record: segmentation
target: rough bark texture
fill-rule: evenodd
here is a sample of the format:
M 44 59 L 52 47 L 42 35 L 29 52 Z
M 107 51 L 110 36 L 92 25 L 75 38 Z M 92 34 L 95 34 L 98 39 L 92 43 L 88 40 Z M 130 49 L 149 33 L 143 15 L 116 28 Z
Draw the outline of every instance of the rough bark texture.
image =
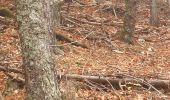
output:
M 159 26 L 159 22 L 158 11 L 157 4 L 157 0 L 151 0 L 151 2 L 150 7 L 151 5 L 150 11 L 151 15 L 150 16 L 150 24 L 154 26 Z
M 52 24 L 53 9 L 52 11 L 54 1 L 52 0 L 17 0 L 16 5 L 17 3 L 17 19 L 19 26 L 19 30 L 20 36 L 23 55 L 23 59 L 25 75 L 26 83 L 26 100 L 60 100 L 60 93 L 57 85 L 57 81 L 55 77 L 55 70 L 53 48 L 49 45 L 53 45 L 53 33 L 52 29 L 53 23 Z
M 121 37 L 123 40 L 124 41 L 130 44 L 132 44 L 132 33 L 134 32 L 135 28 L 136 18 L 137 4 L 137 0 L 125 0 L 126 10 L 124 18 L 124 22 L 123 31 L 121 33 Z

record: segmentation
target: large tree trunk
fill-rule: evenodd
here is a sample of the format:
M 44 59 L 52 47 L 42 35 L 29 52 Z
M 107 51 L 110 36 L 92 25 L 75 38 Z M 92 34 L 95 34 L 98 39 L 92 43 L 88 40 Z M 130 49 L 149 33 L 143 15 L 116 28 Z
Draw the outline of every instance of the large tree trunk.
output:
M 123 29 L 121 33 L 121 36 L 122 40 L 130 44 L 132 44 L 132 33 L 134 32 L 135 28 L 136 19 L 137 5 L 137 0 L 125 0 L 126 10 L 124 18 L 124 24 Z
M 53 38 L 54 38 L 52 29 L 53 23 L 53 9 L 52 11 L 54 1 L 52 0 L 17 0 L 16 5 L 17 3 L 17 19 L 19 26 L 19 30 L 21 42 L 23 57 L 23 61 L 25 74 L 26 84 L 26 100 L 60 100 L 60 93 L 58 87 L 57 81 L 55 77 L 55 69 L 54 58 L 53 49 L 51 45 L 54 43 Z
M 150 5 L 151 9 L 150 7 L 150 15 L 151 13 L 150 18 L 150 24 L 154 26 L 159 26 L 159 20 L 158 13 L 157 0 L 151 0 L 150 3 L 151 1 Z

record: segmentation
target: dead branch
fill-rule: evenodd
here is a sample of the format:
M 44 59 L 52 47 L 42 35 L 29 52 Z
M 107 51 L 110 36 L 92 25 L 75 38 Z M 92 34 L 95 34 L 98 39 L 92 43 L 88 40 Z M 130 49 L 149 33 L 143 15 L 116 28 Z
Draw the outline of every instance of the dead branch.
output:
M 20 77 L 17 75 L 9 73 L 6 73 L 7 76 L 12 79 L 12 81 L 16 82 L 17 84 L 18 82 L 19 87 L 24 87 L 25 83 L 25 79 L 21 77 Z
M 169 91 L 170 89 L 170 80 L 164 80 L 156 79 L 152 79 L 146 80 L 138 78 L 124 77 L 119 78 L 119 77 L 114 78 L 110 77 L 98 76 L 88 76 L 84 75 L 70 74 L 57 74 L 57 78 L 63 80 L 69 79 L 79 81 L 84 81 L 86 80 L 100 84 L 108 86 L 108 85 L 112 85 L 115 89 L 120 89 L 121 87 L 120 88 L 120 83 L 123 84 L 125 84 L 129 82 L 131 83 L 135 83 L 133 82 L 140 84 L 142 87 L 147 88 L 152 88 L 150 89 L 155 90 L 155 88 L 161 90 L 159 89 L 164 89 L 165 91 Z M 8 68 L 8 70 L 5 68 L 1 66 L 0 67 L 0 71 L 8 72 L 12 72 L 16 73 L 25 74 L 19 70 L 10 68 Z M 23 79 L 19 79 L 19 80 L 14 76 L 10 75 L 10 77 L 12 77 L 20 82 L 24 83 L 26 81 Z
M 10 78 L 13 79 L 11 80 L 15 82 L 19 84 L 16 84 L 20 87 L 23 87 L 25 83 L 25 79 L 23 79 L 23 78 L 18 76 L 16 73 L 18 73 L 22 75 L 24 75 L 24 72 L 23 71 L 19 69 L 6 67 L 0 66 L 0 71 L 3 71 L 5 74 L 6 75 Z M 15 74 L 10 73 L 12 72 Z M 1 99 L 0 98 L 0 100 L 1 100 Z
M 76 2 L 81 5 L 85 5 L 87 4 L 80 2 L 82 1 L 77 0 L 73 0 Z
M 60 40 L 64 40 L 64 41 L 68 42 L 73 45 L 82 47 L 83 48 L 87 48 L 89 47 L 84 44 L 80 43 L 77 41 L 75 41 L 66 36 L 62 34 L 60 34 L 57 32 L 55 32 L 56 38 Z
M 85 21 L 78 19 L 77 19 L 73 17 L 69 16 L 68 19 L 77 21 L 78 22 L 83 24 L 87 24 L 101 26 L 103 23 L 103 25 L 114 26 L 120 27 L 124 24 L 121 22 L 116 22 L 112 23 L 114 22 L 110 23 L 105 23 L 95 22 Z
M 15 68 L 12 68 L 0 66 L 0 71 L 7 72 L 12 72 L 22 74 L 24 74 L 23 71 Z
M 147 88 L 151 87 L 145 83 L 147 83 L 158 89 L 163 89 L 168 90 L 170 89 L 169 84 L 170 86 L 170 81 L 168 80 L 167 80 L 151 79 L 147 81 L 148 80 L 142 80 L 144 79 L 137 80 L 133 78 L 121 78 L 123 79 L 117 78 L 106 77 L 94 76 L 89 76 L 81 75 L 71 74 L 68 74 L 64 75 L 60 75 L 62 80 L 63 78 L 70 79 L 74 79 L 78 81 L 84 81 L 84 79 L 90 80 L 90 81 L 98 83 L 105 85 L 108 85 L 108 81 L 109 81 L 111 85 L 117 89 L 120 89 L 119 83 L 121 82 L 121 84 L 124 84 L 128 82 L 134 82 L 134 81 L 141 85 L 142 86 L 146 88 Z

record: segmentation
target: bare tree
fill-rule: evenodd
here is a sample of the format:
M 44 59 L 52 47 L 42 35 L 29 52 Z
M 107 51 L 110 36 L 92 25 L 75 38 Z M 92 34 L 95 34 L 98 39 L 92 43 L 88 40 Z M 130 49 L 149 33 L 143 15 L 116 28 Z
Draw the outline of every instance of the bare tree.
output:
M 57 81 L 55 77 L 55 73 L 54 54 L 53 49 L 51 45 L 53 45 L 54 41 L 53 42 L 54 39 L 52 27 L 54 25 L 53 20 L 54 14 L 53 12 L 54 0 L 17 0 L 16 5 L 17 3 L 17 21 L 18 21 L 20 37 L 23 56 L 23 67 L 25 72 L 26 86 L 26 100 L 61 100 L 60 95 L 60 90 L 59 92 Z
M 151 13 L 150 18 L 150 24 L 154 26 L 159 26 L 159 22 L 161 22 L 159 20 L 158 13 L 157 0 L 151 0 L 150 3 L 150 15 Z
M 135 28 L 136 18 L 137 4 L 137 0 L 125 0 L 126 9 L 124 19 L 124 24 L 123 29 L 120 35 L 121 35 L 121 39 L 126 42 L 130 44 L 132 44 L 132 33 L 134 32 Z

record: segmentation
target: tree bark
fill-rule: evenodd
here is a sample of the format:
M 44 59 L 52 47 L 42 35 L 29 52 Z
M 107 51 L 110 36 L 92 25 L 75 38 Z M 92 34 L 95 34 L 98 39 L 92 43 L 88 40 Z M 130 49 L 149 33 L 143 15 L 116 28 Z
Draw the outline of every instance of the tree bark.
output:
M 170 0 L 167 0 L 168 6 L 168 17 L 170 21 Z
M 55 77 L 55 72 L 54 55 L 52 46 L 54 42 L 54 38 L 52 28 L 53 24 L 54 26 L 53 19 L 54 16 L 53 13 L 54 0 L 17 0 L 16 5 L 17 3 L 17 19 L 19 27 L 20 38 L 21 42 L 21 46 L 23 57 L 24 70 L 26 82 L 26 100 L 61 100 L 59 91 L 57 81 Z
M 137 0 L 125 0 L 126 9 L 124 19 L 124 24 L 123 29 L 121 33 L 121 39 L 126 42 L 130 44 L 132 44 L 132 33 L 134 32 L 135 28 L 136 18 L 137 4 Z
M 150 5 L 151 9 L 150 7 L 150 15 L 151 13 L 150 18 L 150 24 L 153 26 L 157 26 L 158 28 L 159 24 L 159 21 L 160 23 L 158 15 L 157 1 L 158 0 L 151 0 L 150 3 L 151 1 Z
M 64 0 L 54 0 L 54 5 L 52 9 L 53 9 L 54 15 L 53 13 L 53 18 L 54 26 L 56 27 L 60 25 L 61 23 L 61 17 L 60 10 L 61 12 L 61 7 L 64 3 Z

